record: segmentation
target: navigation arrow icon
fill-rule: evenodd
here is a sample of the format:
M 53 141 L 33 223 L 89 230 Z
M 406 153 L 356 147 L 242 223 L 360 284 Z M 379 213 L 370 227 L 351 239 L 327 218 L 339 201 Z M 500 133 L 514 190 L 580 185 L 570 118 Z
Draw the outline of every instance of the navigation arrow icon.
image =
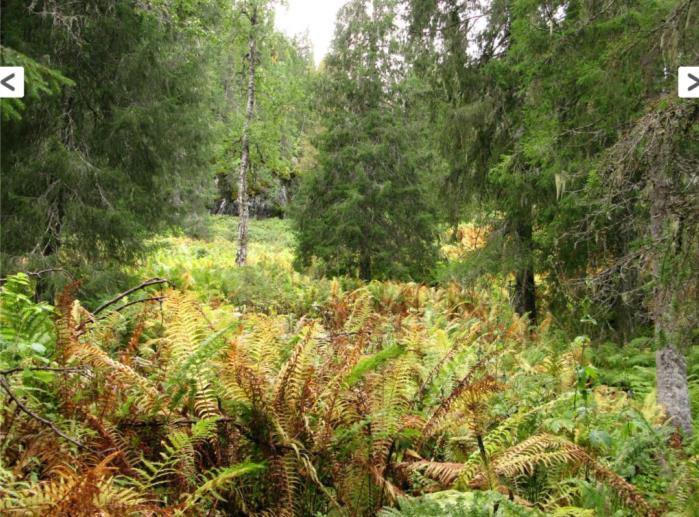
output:
M 688 88 L 688 91 L 691 91 L 698 87 L 699 87 L 699 77 L 696 76 L 690 73 L 688 73 L 688 77 L 695 82 Z
M 682 98 L 699 98 L 699 66 L 694 66 L 690 67 L 678 67 L 678 96 Z
M 24 67 L 0 67 L 0 98 L 20 98 L 24 96 Z
M 4 86 L 14 92 L 15 91 L 15 87 L 10 84 L 10 80 L 15 77 L 16 74 L 13 73 L 0 80 L 0 85 Z

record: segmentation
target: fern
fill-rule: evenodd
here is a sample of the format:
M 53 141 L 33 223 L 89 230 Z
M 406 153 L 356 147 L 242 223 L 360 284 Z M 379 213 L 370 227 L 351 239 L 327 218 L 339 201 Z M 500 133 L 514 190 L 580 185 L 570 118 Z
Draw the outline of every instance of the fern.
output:
M 262 471 L 266 467 L 262 464 L 250 463 L 246 463 L 223 468 L 215 469 L 202 475 L 198 482 L 198 486 L 194 492 L 186 495 L 186 498 L 178 509 L 178 513 L 184 513 L 195 507 L 199 507 L 203 500 L 211 498 L 221 501 L 224 500 L 222 492 L 230 489 L 230 486 L 239 478 L 246 475 Z

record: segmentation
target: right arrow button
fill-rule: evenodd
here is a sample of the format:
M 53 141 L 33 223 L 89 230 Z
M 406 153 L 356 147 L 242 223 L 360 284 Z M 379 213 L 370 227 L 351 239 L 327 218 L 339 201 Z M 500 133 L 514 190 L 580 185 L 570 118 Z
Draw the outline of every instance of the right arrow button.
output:
M 699 77 L 697 77 L 694 75 L 690 73 L 688 75 L 690 79 L 694 81 L 694 83 L 687 89 L 690 91 L 694 90 L 695 88 L 699 87 Z
M 682 98 L 699 98 L 699 66 L 694 66 L 692 67 L 679 67 L 678 72 L 678 96 Z

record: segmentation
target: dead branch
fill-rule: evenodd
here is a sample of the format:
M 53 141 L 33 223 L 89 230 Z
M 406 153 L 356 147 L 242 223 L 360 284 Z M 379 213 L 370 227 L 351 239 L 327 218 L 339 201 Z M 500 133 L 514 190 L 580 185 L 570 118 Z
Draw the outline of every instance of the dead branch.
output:
M 157 296 L 151 297 L 143 298 L 126 303 L 114 309 L 115 313 L 121 311 L 130 306 L 140 303 L 161 302 L 165 300 L 165 296 Z M 101 319 L 107 318 L 104 315 Z
M 54 272 L 62 272 L 67 274 L 63 268 L 58 267 L 56 268 L 49 268 L 37 271 L 29 272 L 24 272 L 27 276 L 34 277 L 40 277 L 44 274 Z M 7 281 L 8 277 L 0 278 L 0 285 L 4 284 Z
M 18 367 L 5 370 L 0 370 L 0 375 L 5 376 L 20 372 L 27 370 L 32 371 L 43 371 L 63 373 L 76 373 L 84 375 L 87 375 L 88 373 L 85 368 L 79 367 Z
M 15 402 L 16 406 L 23 412 L 35 420 L 49 427 L 55 434 L 72 443 L 81 449 L 95 454 L 98 452 L 61 431 L 53 422 L 35 413 L 24 405 L 18 397 L 14 394 L 5 377 L 0 376 L 0 385 L 7 394 L 10 399 Z
M 130 294 L 137 291 L 153 285 L 164 284 L 172 285 L 170 281 L 166 279 L 158 278 L 152 278 L 142 283 L 135 287 L 129 289 L 120 294 L 116 297 L 102 304 L 98 308 L 93 311 L 93 315 L 96 315 L 108 307 L 118 302 Z M 127 305 L 121 307 L 122 309 Z

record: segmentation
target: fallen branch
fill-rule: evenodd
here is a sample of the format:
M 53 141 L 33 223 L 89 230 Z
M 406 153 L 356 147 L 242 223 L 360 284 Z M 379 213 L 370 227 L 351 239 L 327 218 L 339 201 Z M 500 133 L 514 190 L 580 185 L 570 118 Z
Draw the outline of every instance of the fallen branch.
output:
M 9 375 L 27 370 L 32 371 L 43 371 L 65 373 L 78 373 L 83 375 L 87 375 L 88 373 L 85 368 L 79 367 L 68 368 L 56 367 L 18 367 L 5 370 L 0 370 L 0 375 L 4 376 Z
M 170 420 L 166 419 L 162 420 L 148 420 L 138 421 L 134 420 L 128 421 L 121 421 L 116 425 L 126 427 L 150 427 L 173 426 L 194 424 L 202 420 L 200 419 L 195 419 L 179 418 L 181 419 Z M 217 423 L 221 422 L 224 423 L 235 422 L 231 417 L 221 417 L 216 418 Z
M 5 377 L 0 376 L 0 385 L 12 401 L 14 401 L 18 408 L 23 412 L 35 420 L 49 427 L 54 433 L 83 450 L 96 454 L 98 452 L 61 431 L 53 422 L 35 413 L 24 405 L 13 392 L 6 380 Z
M 164 284 L 172 285 L 169 280 L 160 278 L 153 278 L 142 283 L 137 286 L 127 290 L 120 294 L 116 297 L 104 303 L 94 310 L 92 314 L 96 315 L 108 307 L 118 302 L 130 294 L 137 291 L 153 285 Z

